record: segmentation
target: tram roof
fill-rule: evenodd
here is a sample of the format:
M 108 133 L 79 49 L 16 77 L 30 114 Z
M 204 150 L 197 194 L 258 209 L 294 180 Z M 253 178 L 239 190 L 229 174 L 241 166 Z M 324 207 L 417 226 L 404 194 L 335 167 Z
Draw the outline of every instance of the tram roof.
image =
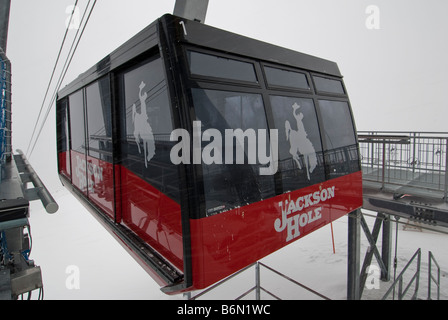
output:
M 58 93 L 59 97 L 64 97 L 76 91 L 128 62 L 160 44 L 160 28 L 164 29 L 169 39 L 183 43 L 219 51 L 230 54 L 277 64 L 332 76 L 343 77 L 336 63 L 331 61 L 285 48 L 213 27 L 194 21 L 188 20 L 169 14 L 165 14 L 137 34 L 94 66 L 82 74 Z

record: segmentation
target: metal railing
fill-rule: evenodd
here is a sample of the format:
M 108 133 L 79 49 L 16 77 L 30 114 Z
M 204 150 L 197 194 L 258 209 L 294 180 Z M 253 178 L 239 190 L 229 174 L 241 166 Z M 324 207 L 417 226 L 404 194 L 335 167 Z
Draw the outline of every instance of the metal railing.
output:
M 385 294 L 382 298 L 382 300 L 386 300 L 391 293 L 393 293 L 393 300 L 395 297 L 395 290 L 398 283 L 398 300 L 403 300 L 403 299 L 407 293 L 411 286 L 415 282 L 414 292 L 411 298 L 413 300 L 417 299 L 417 296 L 419 288 L 420 273 L 421 257 L 421 249 L 418 249 L 399 275 Z M 409 267 L 414 261 L 417 257 L 417 266 L 416 270 L 408 284 L 404 290 L 403 287 L 404 276 Z
M 300 287 L 325 300 L 330 300 L 329 298 L 306 286 L 270 267 L 260 262 L 256 262 L 239 271 L 225 279 L 210 287 L 199 293 L 194 296 L 190 293 L 186 295 L 189 300 L 196 300 L 201 297 L 224 284 L 225 283 L 249 269 L 255 266 L 255 285 L 234 299 L 236 300 L 240 300 L 249 295 L 250 293 L 255 292 L 255 300 L 261 300 L 261 290 L 278 301 L 282 299 L 276 295 L 262 286 L 261 285 L 261 279 L 260 272 L 261 266 L 268 270 L 274 273 L 287 280 L 295 285 Z
M 360 146 L 361 160 L 364 181 L 380 183 L 383 189 L 388 186 L 405 186 L 411 189 L 427 190 L 438 196 L 443 197 L 447 202 L 448 190 L 448 159 L 447 155 L 448 151 L 448 133 L 422 132 L 372 132 L 362 131 L 358 133 Z
M 436 260 L 435 259 L 431 251 L 429 251 L 429 255 L 428 280 L 428 300 L 432 300 L 432 294 L 431 289 L 432 282 L 434 282 L 437 288 L 437 300 L 440 300 L 440 267 Z M 433 262 L 437 268 L 437 277 L 432 276 L 432 266 Z

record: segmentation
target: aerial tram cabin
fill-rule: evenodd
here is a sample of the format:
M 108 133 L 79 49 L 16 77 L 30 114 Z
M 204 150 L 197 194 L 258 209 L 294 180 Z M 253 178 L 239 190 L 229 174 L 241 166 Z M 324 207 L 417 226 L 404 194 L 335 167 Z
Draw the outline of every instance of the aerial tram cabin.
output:
M 362 179 L 356 132 L 349 99 L 338 66 L 332 62 L 255 40 L 171 15 L 164 15 L 59 92 L 57 103 L 58 170 L 62 182 L 124 246 L 160 285 L 165 293 L 171 294 L 204 288 L 360 207 L 362 203 Z

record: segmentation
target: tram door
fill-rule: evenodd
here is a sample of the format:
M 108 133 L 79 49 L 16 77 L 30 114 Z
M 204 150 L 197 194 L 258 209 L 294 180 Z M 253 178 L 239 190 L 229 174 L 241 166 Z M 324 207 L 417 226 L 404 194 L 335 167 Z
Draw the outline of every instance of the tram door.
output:
M 121 214 L 122 223 L 132 230 L 178 268 L 183 271 L 183 256 L 182 233 L 178 167 L 173 164 L 170 159 L 170 152 L 174 143 L 170 142 L 170 135 L 174 128 L 171 107 L 162 59 L 157 55 L 125 70 L 118 75 L 119 88 L 120 130 L 120 155 L 119 168 L 120 172 Z
M 111 95 L 109 76 L 105 76 L 86 87 L 70 95 L 64 103 L 60 125 L 63 138 L 66 142 L 60 145 L 60 170 L 80 192 L 113 219 L 115 215 L 114 208 L 114 197 L 112 139 Z M 67 106 L 68 100 L 68 113 L 64 110 Z M 70 125 L 68 130 L 68 117 Z
M 114 188 L 112 131 L 111 93 L 109 76 L 106 76 L 86 87 L 85 92 L 86 114 L 86 131 L 88 152 L 86 153 L 87 189 L 89 199 L 97 205 L 113 219 L 115 217 L 114 192 Z

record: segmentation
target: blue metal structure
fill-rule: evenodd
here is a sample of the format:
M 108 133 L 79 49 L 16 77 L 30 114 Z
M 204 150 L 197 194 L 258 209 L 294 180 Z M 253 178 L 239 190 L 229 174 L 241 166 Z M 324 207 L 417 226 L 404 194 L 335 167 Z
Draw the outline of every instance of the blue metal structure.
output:
M 6 86 L 7 64 L 5 60 L 0 55 L 0 167 L 4 162 L 5 158 L 6 144 L 6 138 L 5 140 L 6 134 Z
M 0 300 L 17 299 L 27 293 L 30 299 L 32 291 L 39 289 L 39 297 L 43 299 L 43 287 L 40 267 L 36 266 L 30 258 L 31 244 L 29 226 L 29 201 L 40 199 L 48 213 L 54 213 L 58 210 L 58 206 L 22 152 L 18 150 L 15 156 L 12 151 L 12 119 L 11 104 L 12 89 L 11 80 L 12 74 L 10 61 L 5 54 L 7 41 L 10 6 L 10 0 L 0 0 Z M 33 184 L 34 188 L 28 188 L 28 183 Z

